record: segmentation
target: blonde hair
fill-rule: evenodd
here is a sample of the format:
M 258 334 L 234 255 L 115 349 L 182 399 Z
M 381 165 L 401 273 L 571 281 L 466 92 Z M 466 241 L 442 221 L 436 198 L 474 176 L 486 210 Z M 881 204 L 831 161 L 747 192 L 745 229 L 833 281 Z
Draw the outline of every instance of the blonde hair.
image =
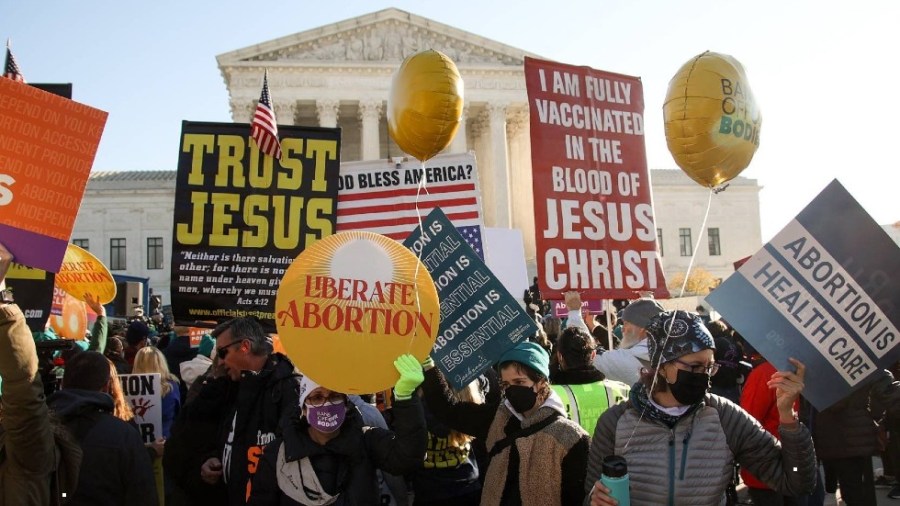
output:
M 131 406 L 125 398 L 120 379 L 114 364 L 107 359 L 110 369 L 108 387 L 108 394 L 112 397 L 114 404 L 113 415 L 117 418 L 126 422 L 132 420 L 134 416 Z
M 133 371 L 134 374 L 148 373 L 159 373 L 161 377 L 161 396 L 164 397 L 172 390 L 172 382 L 178 383 L 178 377 L 170 372 L 168 366 L 166 359 L 162 352 L 157 348 L 153 346 L 148 346 L 139 350 L 135 356 Z

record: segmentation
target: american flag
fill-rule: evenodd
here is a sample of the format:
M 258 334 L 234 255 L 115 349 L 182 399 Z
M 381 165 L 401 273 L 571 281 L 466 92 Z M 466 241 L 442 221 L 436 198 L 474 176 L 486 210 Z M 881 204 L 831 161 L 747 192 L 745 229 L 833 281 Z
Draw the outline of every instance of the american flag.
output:
M 21 72 L 9 47 L 9 43 L 7 42 L 4 77 L 12 79 L 16 81 L 24 83 L 25 79 Z
M 484 261 L 484 257 L 481 234 L 481 226 L 463 226 L 461 227 L 456 227 L 466 241 L 472 248 L 480 259 Z
M 259 101 L 251 123 L 252 128 L 250 137 L 254 139 L 260 151 L 279 160 L 281 159 L 281 148 L 278 133 L 276 118 L 271 99 L 267 82 L 267 69 L 264 78 L 261 96 Z
M 418 167 L 396 169 L 394 163 L 374 162 L 354 162 L 342 164 L 341 175 L 344 181 L 356 181 L 351 189 L 346 185 L 338 192 L 337 215 L 337 231 L 364 230 L 375 232 L 402 242 L 419 224 L 419 216 L 423 219 L 436 207 L 440 208 L 478 254 L 483 259 L 480 227 L 483 223 L 480 194 L 476 185 L 475 161 L 473 154 L 455 154 L 451 155 L 440 155 L 428 161 L 426 167 L 473 166 L 466 179 L 426 183 L 421 190 L 415 180 L 407 181 L 412 172 L 420 172 Z M 361 188 L 359 182 L 363 180 L 376 181 L 388 172 L 396 176 L 397 184 L 373 188 L 371 184 Z M 418 197 L 418 213 L 416 207 Z

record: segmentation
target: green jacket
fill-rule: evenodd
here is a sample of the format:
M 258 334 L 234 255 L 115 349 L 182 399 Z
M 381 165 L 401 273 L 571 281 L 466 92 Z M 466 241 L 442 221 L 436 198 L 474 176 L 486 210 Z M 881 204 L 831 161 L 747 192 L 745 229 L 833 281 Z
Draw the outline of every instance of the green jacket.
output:
M 58 504 L 63 493 L 70 495 L 75 489 L 81 457 L 80 448 L 62 427 L 51 418 L 43 393 L 34 341 L 19 307 L 14 304 L 0 305 L 0 375 L 3 379 L 2 413 L 0 417 L 0 506 Z

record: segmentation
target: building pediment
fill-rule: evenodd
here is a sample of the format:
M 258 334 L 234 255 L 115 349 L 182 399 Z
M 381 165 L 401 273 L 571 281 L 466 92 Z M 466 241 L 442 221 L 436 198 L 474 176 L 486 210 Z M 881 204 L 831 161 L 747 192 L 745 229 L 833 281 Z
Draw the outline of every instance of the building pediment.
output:
M 411 54 L 427 49 L 435 49 L 445 54 L 460 66 L 472 65 L 510 66 L 522 67 L 525 56 L 537 56 L 527 52 L 444 24 L 397 9 L 392 8 L 328 25 L 223 54 L 217 57 L 220 67 L 252 65 L 268 62 L 278 65 L 301 64 L 340 64 L 344 65 L 388 63 L 395 65 Z

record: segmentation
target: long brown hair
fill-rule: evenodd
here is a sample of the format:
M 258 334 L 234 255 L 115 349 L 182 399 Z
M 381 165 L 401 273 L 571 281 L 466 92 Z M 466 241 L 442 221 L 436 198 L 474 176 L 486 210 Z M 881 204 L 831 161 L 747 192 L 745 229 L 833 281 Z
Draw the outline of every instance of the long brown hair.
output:
M 114 405 L 113 414 L 115 417 L 127 422 L 133 419 L 134 415 L 131 406 L 125 398 L 121 383 L 114 364 L 107 359 L 110 368 L 108 388 L 108 394 L 112 397 Z

